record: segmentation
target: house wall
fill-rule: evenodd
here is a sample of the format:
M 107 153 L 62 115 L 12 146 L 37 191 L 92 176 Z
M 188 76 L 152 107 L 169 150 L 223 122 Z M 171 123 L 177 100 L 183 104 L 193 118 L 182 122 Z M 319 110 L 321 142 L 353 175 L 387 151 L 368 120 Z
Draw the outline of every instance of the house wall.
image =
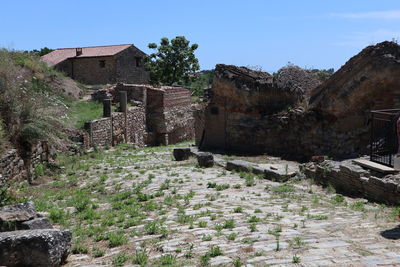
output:
M 126 83 L 145 84 L 149 83 L 150 78 L 149 73 L 145 71 L 144 64 L 144 57 L 147 55 L 135 47 L 132 46 L 122 51 L 116 55 L 116 81 Z M 138 67 L 137 65 L 137 57 L 142 58 Z
M 74 58 L 70 59 L 72 66 L 71 77 L 83 83 L 88 84 L 101 84 L 116 83 L 116 60 L 112 57 L 91 57 L 89 58 Z M 100 67 L 100 61 L 104 61 L 105 63 L 104 67 Z

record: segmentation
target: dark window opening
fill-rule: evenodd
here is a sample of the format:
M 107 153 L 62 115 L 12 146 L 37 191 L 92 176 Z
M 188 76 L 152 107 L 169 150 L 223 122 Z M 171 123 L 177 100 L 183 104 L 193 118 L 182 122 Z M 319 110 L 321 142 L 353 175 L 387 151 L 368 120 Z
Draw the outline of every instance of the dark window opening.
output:
M 99 67 L 101 68 L 105 68 L 105 60 L 99 60 Z
M 210 111 L 212 115 L 218 115 L 219 114 L 219 110 L 218 107 L 211 107 L 211 110 Z
M 141 67 L 142 65 L 142 57 L 136 57 L 135 59 L 136 63 L 136 67 Z

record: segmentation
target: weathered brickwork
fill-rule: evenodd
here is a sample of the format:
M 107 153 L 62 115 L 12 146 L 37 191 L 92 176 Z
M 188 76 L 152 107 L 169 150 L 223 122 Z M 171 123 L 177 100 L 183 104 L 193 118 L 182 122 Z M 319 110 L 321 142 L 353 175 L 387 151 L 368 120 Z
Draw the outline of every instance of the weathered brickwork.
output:
M 193 113 L 191 105 L 191 96 L 189 91 L 183 88 L 169 87 L 163 87 L 159 89 L 153 88 L 147 90 L 147 99 L 146 114 L 148 130 L 155 133 L 155 140 L 152 141 L 156 144 L 171 144 L 186 140 L 192 139 L 194 135 L 194 122 Z
M 50 161 L 53 157 L 53 154 L 47 142 L 40 142 L 39 144 L 33 147 L 30 159 L 29 158 L 30 166 L 27 166 L 27 164 L 20 155 L 16 149 L 12 149 L 6 152 L 0 159 L 0 185 L 12 179 L 22 180 L 27 178 L 29 173 L 38 163 Z

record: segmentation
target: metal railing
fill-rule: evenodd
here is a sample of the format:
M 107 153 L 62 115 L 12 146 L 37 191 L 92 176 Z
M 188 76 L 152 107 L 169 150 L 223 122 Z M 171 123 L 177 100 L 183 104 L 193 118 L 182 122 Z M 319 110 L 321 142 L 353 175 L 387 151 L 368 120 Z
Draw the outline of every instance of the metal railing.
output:
M 374 162 L 379 163 L 386 166 L 393 167 L 394 165 L 394 156 L 398 151 L 398 146 L 397 129 L 396 125 L 400 114 L 400 109 L 388 109 L 384 110 L 375 110 L 371 111 L 371 128 L 370 151 L 370 160 Z

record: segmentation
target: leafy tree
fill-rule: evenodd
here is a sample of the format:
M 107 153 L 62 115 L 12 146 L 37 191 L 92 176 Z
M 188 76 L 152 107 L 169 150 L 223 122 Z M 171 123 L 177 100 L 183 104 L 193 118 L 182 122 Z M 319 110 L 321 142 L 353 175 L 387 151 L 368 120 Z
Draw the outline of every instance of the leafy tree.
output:
M 47 47 L 44 47 L 39 50 L 35 49 L 31 51 L 28 51 L 31 53 L 38 56 L 42 56 L 47 54 L 55 50 L 53 49 L 51 49 Z
M 192 74 L 199 69 L 199 64 L 194 52 L 198 48 L 197 44 L 188 45 L 190 42 L 183 36 L 178 36 L 170 41 L 168 38 L 162 38 L 159 46 L 154 43 L 149 43 L 148 48 L 157 50 L 146 58 L 146 67 L 150 74 L 151 84 L 158 84 L 171 85 L 175 83 L 186 82 L 190 80 L 189 74 Z

